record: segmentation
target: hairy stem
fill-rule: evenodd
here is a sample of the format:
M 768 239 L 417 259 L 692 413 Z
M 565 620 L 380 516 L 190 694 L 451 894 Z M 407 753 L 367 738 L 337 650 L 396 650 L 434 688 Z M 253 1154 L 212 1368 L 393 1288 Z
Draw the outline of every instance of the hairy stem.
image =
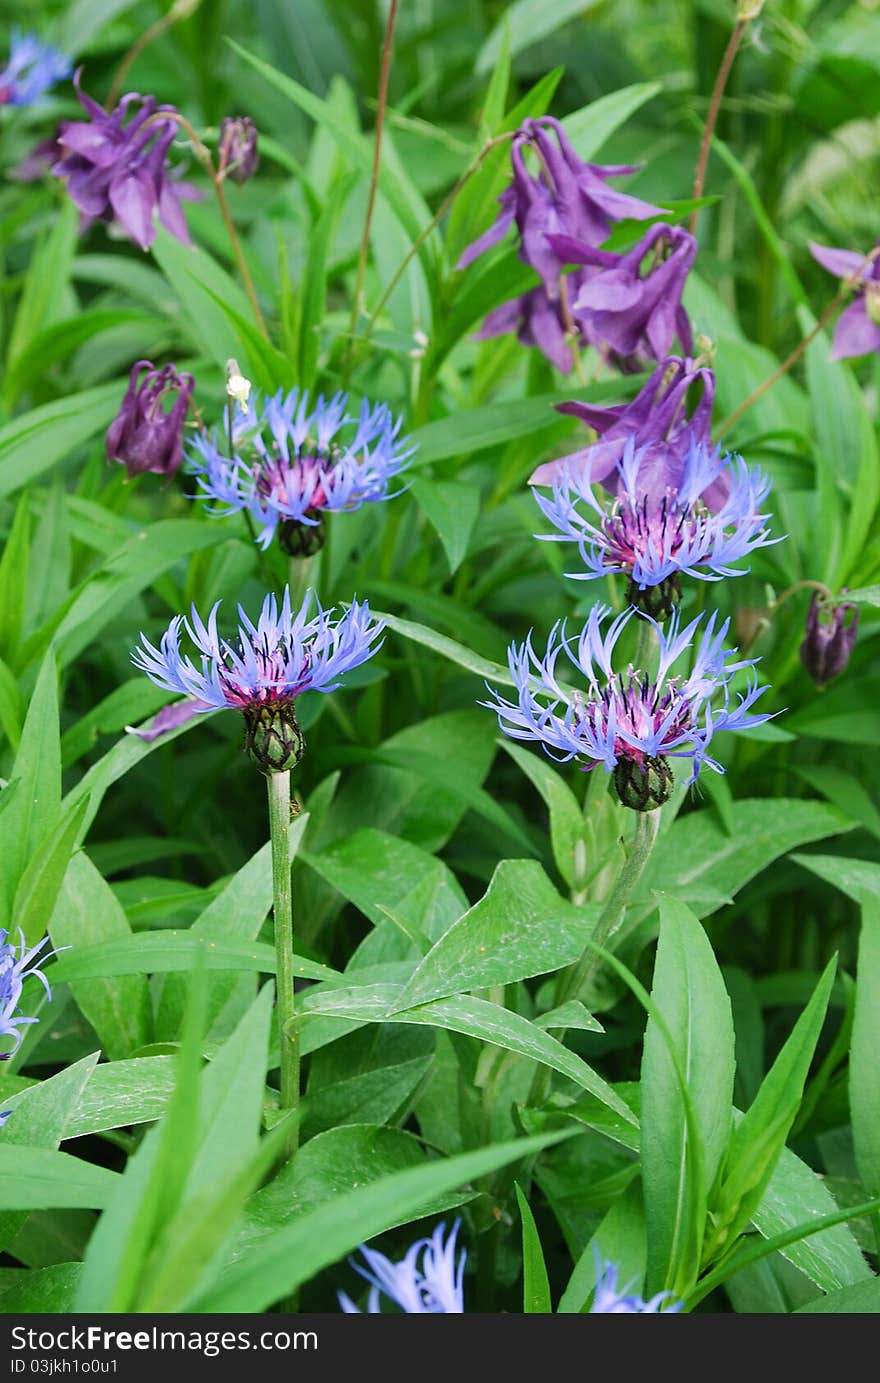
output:
M 368 201 L 359 255 L 355 290 L 352 307 L 347 358 L 350 359 L 361 308 L 371 228 L 377 194 L 380 169 L 382 140 L 387 107 L 388 91 L 394 32 L 398 8 L 398 0 L 391 0 L 386 27 L 381 61 L 372 168 Z
M 300 1087 L 300 1057 L 294 986 L 294 942 L 289 845 L 290 809 L 290 773 L 286 771 L 267 775 L 273 882 L 273 912 L 277 966 L 276 981 L 277 1008 L 280 1036 L 281 1110 L 295 1112 L 285 1144 L 285 1156 L 290 1157 L 297 1151 L 299 1136 L 298 1114 Z

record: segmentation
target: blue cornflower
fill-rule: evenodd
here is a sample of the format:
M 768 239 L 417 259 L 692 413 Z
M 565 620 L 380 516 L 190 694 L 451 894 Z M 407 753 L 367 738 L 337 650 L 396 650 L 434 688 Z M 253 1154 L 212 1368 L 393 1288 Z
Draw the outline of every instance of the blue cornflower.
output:
M 663 1291 L 646 1301 L 636 1295 L 618 1291 L 617 1285 L 618 1267 L 610 1262 L 603 1264 L 597 1256 L 597 1278 L 594 1299 L 589 1313 L 621 1314 L 626 1313 L 676 1313 L 682 1310 L 683 1302 L 671 1302 L 672 1292 Z
M 672 448 L 637 447 L 631 436 L 616 464 L 616 496 L 594 490 L 589 462 L 580 473 L 568 472 L 554 484 L 551 498 L 534 492 L 542 512 L 560 533 L 539 536 L 550 541 L 576 541 L 586 571 L 566 573 L 576 579 L 592 579 L 621 571 L 631 578 L 627 598 L 652 615 L 663 617 L 679 602 L 681 573 L 707 581 L 742 574 L 745 569 L 733 565 L 755 549 L 781 540 L 770 536 L 762 508 L 772 483 L 758 468 L 749 468 L 739 455 L 722 455 L 719 447 L 693 441 L 683 455 Z M 581 502 L 593 508 L 592 516 L 578 509 Z M 607 491 L 612 488 L 608 478 L 603 481 Z
M 190 619 L 172 618 L 158 649 L 142 634 L 140 647 L 132 654 L 132 661 L 161 687 L 196 699 L 198 712 L 230 707 L 244 712 L 247 730 L 246 748 L 266 772 L 283 771 L 300 759 L 305 749 L 294 711 L 294 699 L 305 691 L 330 692 L 340 685 L 341 675 L 368 660 L 381 646 L 375 642 L 385 626 L 383 621 L 373 621 L 368 603 L 354 600 L 345 612 L 325 611 L 316 599 L 316 614 L 308 615 L 313 593 L 308 591 L 299 611 L 292 613 L 289 588 L 285 587 L 280 611 L 274 594 L 266 595 L 256 626 L 239 605 L 240 626 L 234 643 L 220 638 L 217 631 L 218 600 L 204 623 L 193 605 Z M 200 655 L 200 668 L 179 647 L 183 627 Z
M 308 394 L 295 389 L 285 395 L 282 391 L 267 400 L 253 430 L 236 427 L 234 456 L 230 458 L 218 442 L 204 436 L 193 438 L 188 460 L 204 496 L 217 500 L 221 515 L 243 509 L 261 529 L 258 541 L 265 550 L 279 529 L 282 546 L 293 556 L 309 556 L 321 546 L 323 513 L 359 509 L 364 503 L 390 498 L 389 486 L 413 452 L 399 436 L 403 419 L 395 420 L 386 404 L 373 405 L 364 400 L 357 418 L 347 413 L 348 396 L 340 392 L 328 401 L 321 395 L 310 410 Z M 245 443 L 251 455 L 241 455 Z
M 611 610 L 597 604 L 578 638 L 569 638 L 561 621 L 552 629 L 544 659 L 537 657 L 530 635 L 522 645 L 511 645 L 508 660 L 518 699 L 512 703 L 493 690 L 494 702 L 483 703 L 497 712 L 500 728 L 513 739 L 539 741 L 550 756 L 562 762 L 576 760 L 587 772 L 600 763 L 613 776 L 620 801 L 637 810 L 652 810 L 668 799 L 674 781 L 666 757 L 690 757 L 693 784 L 703 763 L 720 774 L 724 769 L 708 752 L 713 736 L 721 730 L 743 730 L 769 720 L 770 714 L 750 714 L 750 708 L 765 691 L 752 670 L 745 691 L 734 694 L 729 686 L 736 672 L 753 667 L 756 660 L 731 661 L 737 652 L 723 650 L 729 619 L 716 631 L 716 612 L 709 617 L 689 675 L 669 676 L 672 665 L 691 648 L 701 615 L 681 629 L 680 612 L 674 611 L 665 633 L 656 620 L 631 608 L 616 616 L 603 634 L 603 623 Z M 659 665 L 655 679 L 631 667 L 623 674 L 613 672 L 612 659 L 618 638 L 634 615 L 652 623 L 659 639 Z M 556 664 L 562 652 L 585 677 L 589 686 L 586 694 L 568 689 L 557 680 Z
M 367 1313 L 381 1313 L 380 1294 L 384 1295 L 405 1313 L 464 1313 L 463 1275 L 467 1252 L 462 1249 L 456 1258 L 456 1238 L 460 1224 L 457 1219 L 444 1244 L 445 1223 L 439 1223 L 430 1238 L 421 1238 L 413 1244 L 401 1262 L 394 1263 L 381 1253 L 362 1244 L 360 1250 L 368 1267 L 351 1260 L 356 1271 L 370 1283 Z M 345 1293 L 339 1292 L 339 1301 L 344 1313 L 361 1313 Z
M 12 1052 L 0 1053 L 0 1057 L 7 1058 L 18 1048 L 22 1040 L 21 1027 L 37 1022 L 37 1018 L 24 1016 L 17 1012 L 24 981 L 29 975 L 35 976 L 44 986 L 47 996 L 51 998 L 50 986 L 34 959 L 49 941 L 48 935 L 28 950 L 24 936 L 20 930 L 20 943 L 17 951 L 14 944 L 7 941 L 8 932 L 0 927 L 0 1036 L 11 1036 L 15 1043 Z M 57 951 L 50 951 L 42 958 L 43 962 Z
M 55 83 L 68 77 L 72 70 L 72 62 L 68 56 L 42 42 L 33 34 L 20 35 L 14 28 L 11 33 L 9 59 L 6 67 L 0 74 L 0 105 L 28 106 L 33 104 Z

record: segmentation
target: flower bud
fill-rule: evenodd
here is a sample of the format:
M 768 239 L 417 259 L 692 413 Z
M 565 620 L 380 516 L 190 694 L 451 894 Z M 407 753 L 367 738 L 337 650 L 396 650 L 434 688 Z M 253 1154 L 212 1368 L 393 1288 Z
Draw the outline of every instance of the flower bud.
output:
M 244 749 L 265 775 L 289 770 L 301 760 L 305 751 L 305 741 L 296 717 L 293 700 L 273 705 L 253 705 L 244 709 L 245 732 Z
M 248 181 L 256 171 L 259 162 L 257 126 L 250 117 L 226 117 L 221 121 L 219 145 L 219 172 L 221 177 L 228 177 L 240 185 Z
M 194 387 L 193 375 L 179 374 L 172 364 L 158 370 L 149 360 L 139 360 L 132 369 L 128 387 L 118 414 L 106 434 L 105 446 L 108 459 L 124 464 L 130 478 L 147 471 L 170 476 L 180 468 L 183 460 L 183 433 L 187 412 Z M 166 396 L 176 396 L 170 409 L 166 412 L 163 406 Z M 144 368 L 148 371 L 142 381 L 139 377 Z
M 616 764 L 613 774 L 615 788 L 621 804 L 639 812 L 656 810 L 668 801 L 674 785 L 673 773 L 665 757 L 645 755 L 641 763 L 631 758 L 621 757 Z
M 631 579 L 628 584 L 626 595 L 627 602 L 659 622 L 671 616 L 680 603 L 682 595 L 680 573 L 676 571 L 661 581 L 641 589 L 636 581 Z
M 250 381 L 241 374 L 237 361 L 231 357 L 227 362 L 226 373 L 226 388 L 227 398 L 233 403 L 238 403 L 243 414 L 247 414 L 249 410 L 248 401 L 252 386 Z
M 844 671 L 848 663 L 855 643 L 859 619 L 858 607 L 845 601 L 829 609 L 816 591 L 812 597 L 806 625 L 806 634 L 799 651 L 802 663 L 815 682 L 820 686 Z M 850 611 L 853 617 L 847 622 L 847 615 Z M 830 614 L 830 618 L 821 618 Z
M 294 520 L 283 520 L 278 527 L 279 545 L 288 556 L 299 559 L 314 557 L 324 545 L 326 530 L 325 514 L 320 511 L 310 510 L 308 516 L 318 518 L 315 524 L 307 524 Z

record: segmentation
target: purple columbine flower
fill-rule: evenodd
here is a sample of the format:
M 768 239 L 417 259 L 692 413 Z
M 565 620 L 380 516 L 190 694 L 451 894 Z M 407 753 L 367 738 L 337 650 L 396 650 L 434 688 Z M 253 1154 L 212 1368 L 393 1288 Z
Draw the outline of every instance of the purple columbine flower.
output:
M 630 250 L 622 254 L 600 250 L 565 234 L 549 236 L 553 250 L 569 263 L 586 266 L 571 305 L 572 316 L 586 340 L 600 349 L 609 347 L 622 357 L 661 360 L 668 355 L 676 334 L 687 354 L 692 353 L 693 345 L 689 319 L 682 303 L 683 288 L 696 254 L 696 240 L 683 228 L 655 223 Z
M 716 631 L 716 611 L 709 618 L 689 674 L 670 676 L 671 666 L 691 649 L 702 615 L 681 629 L 680 611 L 674 610 L 665 633 L 655 620 L 631 608 L 616 616 L 604 634 L 602 626 L 611 610 L 598 604 L 592 610 L 579 638 L 568 637 L 562 620 L 552 628 L 544 659 L 535 654 L 530 635 L 523 644 L 510 646 L 508 662 L 518 699 L 509 701 L 490 688 L 495 701 L 482 703 L 497 713 L 500 728 L 513 739 L 539 741 L 548 755 L 563 763 L 574 760 L 587 772 L 600 763 L 613 778 L 620 802 L 638 811 L 653 810 L 668 800 L 674 783 L 668 757 L 689 757 L 694 765 L 689 783 L 694 783 L 703 764 L 722 774 L 725 769 L 708 753 L 713 736 L 723 730 L 744 730 L 770 719 L 770 714 L 748 714 L 765 689 L 751 670 L 745 692 L 733 693 L 730 685 L 737 671 L 753 668 L 756 660 L 732 662 L 737 650 L 723 650 L 729 619 Z M 653 680 L 643 671 L 630 667 L 625 674 L 614 673 L 612 662 L 615 644 L 633 616 L 648 619 L 659 638 L 659 667 Z M 560 654 L 564 654 L 587 680 L 587 693 L 565 687 L 556 674 Z
M 595 1293 L 590 1313 L 622 1314 L 635 1313 L 676 1313 L 682 1310 L 683 1302 L 670 1300 L 674 1295 L 668 1291 L 661 1291 L 649 1300 L 645 1300 L 634 1294 L 619 1290 L 617 1283 L 618 1275 L 618 1266 L 610 1262 L 603 1264 L 597 1258 L 597 1277 Z
M 183 437 L 186 418 L 195 383 L 193 375 L 179 372 L 170 364 L 158 370 L 149 360 L 140 360 L 132 367 L 128 387 L 117 415 L 106 434 L 105 447 L 108 459 L 124 464 L 130 478 L 148 471 L 171 477 L 180 467 L 183 460 Z M 173 399 L 171 407 L 165 412 L 165 404 L 169 398 Z
M 844 671 L 849 662 L 856 639 L 860 612 L 858 606 L 846 601 L 836 604 L 822 599 L 818 592 L 813 592 L 806 624 L 805 636 L 799 650 L 802 663 L 813 680 L 821 686 Z
M 521 344 L 539 349 L 548 361 L 563 373 L 570 373 L 574 365 L 566 325 L 559 300 L 552 300 L 542 284 L 501 305 L 488 314 L 478 332 L 474 333 L 474 340 L 486 340 L 515 332 Z M 570 275 L 568 284 L 576 283 L 576 275 Z
M 200 196 L 191 186 L 175 180 L 169 172 L 168 153 L 177 131 L 174 106 L 158 105 L 152 96 L 143 97 L 135 93 L 126 94 L 112 112 L 108 112 L 79 88 L 79 70 L 73 79 L 78 98 L 90 117 L 87 122 L 61 122 L 58 139 L 63 154 L 51 171 L 67 180 L 68 193 L 81 212 L 82 230 L 99 220 L 117 223 L 127 237 L 145 251 L 155 240 L 155 214 L 171 234 L 185 243 L 190 243 L 180 201 Z M 128 120 L 130 108 L 136 108 Z
M 499 198 L 501 210 L 492 226 L 464 251 L 456 267 L 461 270 L 502 240 L 514 222 L 520 235 L 520 257 L 536 269 L 551 302 L 559 297 L 559 279 L 566 263 L 554 249 L 548 236 L 559 233 L 597 247 L 608 237 L 612 224 L 626 218 L 640 220 L 663 215 L 662 209 L 607 186 L 608 178 L 638 171 L 638 165 L 604 166 L 582 162 L 556 119 L 546 116 L 525 121 L 513 137 L 511 145 L 512 182 Z M 537 168 L 532 172 L 525 159 L 530 150 L 535 156 Z
M 286 771 L 301 759 L 305 746 L 295 713 L 295 699 L 305 691 L 331 692 L 339 686 L 342 675 L 371 658 L 381 645 L 375 642 L 385 627 L 383 621 L 372 621 L 368 603 L 354 600 L 345 612 L 324 611 L 316 599 L 317 613 L 308 616 L 313 593 L 308 591 L 299 611 L 292 613 L 289 588 L 285 587 L 280 612 L 274 593 L 266 596 L 256 626 L 239 605 L 240 627 L 233 643 L 220 638 L 217 631 L 217 601 L 205 625 L 193 605 L 189 621 L 177 615 L 166 629 L 158 649 L 142 634 L 140 647 L 132 654 L 132 662 L 161 687 L 196 699 L 198 712 L 227 708 L 242 711 L 246 723 L 245 749 L 265 773 Z M 199 667 L 179 647 L 183 627 L 199 654 Z
M 867 263 L 868 256 L 848 250 L 821 246 L 809 241 L 809 249 L 814 258 L 827 270 L 841 279 L 849 281 L 857 297 L 839 316 L 835 329 L 831 359 L 843 359 L 857 357 L 880 350 L 880 254 Z
M 680 357 L 670 356 L 661 362 L 635 398 L 625 405 L 602 407 L 573 401 L 556 405 L 557 411 L 580 419 L 599 434 L 600 440 L 556 460 L 544 463 L 535 470 L 529 480 L 531 485 L 553 485 L 567 475 L 582 476 L 589 474 L 591 481 L 601 482 L 612 495 L 620 490 L 618 465 L 628 440 L 633 437 L 636 447 L 648 451 L 652 466 L 662 475 L 668 466 L 670 452 L 675 453 L 681 464 L 693 444 L 711 446 L 710 423 L 715 390 L 715 375 L 708 367 L 696 368 Z M 710 507 L 717 507 L 727 495 L 721 479 L 718 490 L 706 497 Z M 686 411 L 689 392 L 698 385 L 702 394 L 691 414 Z
M 258 541 L 265 550 L 277 532 L 283 549 L 293 557 L 312 556 L 324 543 L 323 514 L 358 509 L 365 503 L 390 498 L 389 486 L 413 452 L 399 436 L 403 419 L 394 419 L 386 404 L 373 405 L 364 399 L 358 418 L 347 413 L 348 396 L 340 392 L 327 402 L 321 395 L 310 410 L 308 395 L 295 389 L 286 395 L 281 392 L 267 401 L 253 431 L 246 428 L 239 414 L 235 428 L 236 454 L 230 458 L 218 442 L 204 436 L 194 438 L 189 453 L 190 469 L 197 477 L 202 493 L 218 502 L 220 515 L 242 510 L 249 513 L 261 530 Z M 238 443 L 246 444 L 251 456 L 240 454 Z
M 259 163 L 257 127 L 251 117 L 226 117 L 221 121 L 218 149 L 218 173 L 220 177 L 228 177 L 240 185 L 248 181 L 256 171 Z
M 361 1244 L 360 1250 L 368 1266 L 364 1266 L 351 1259 L 352 1266 L 370 1285 L 367 1313 L 381 1313 L 381 1294 L 407 1314 L 438 1313 L 463 1314 L 463 1280 L 466 1252 L 463 1248 L 456 1257 L 456 1238 L 460 1224 L 457 1219 L 444 1243 L 445 1223 L 439 1223 L 430 1238 L 420 1239 L 413 1244 L 402 1261 L 395 1263 L 379 1252 Z M 359 1309 L 344 1292 L 338 1294 L 343 1313 L 360 1313 Z
M 72 69 L 72 62 L 67 55 L 43 43 L 33 34 L 20 35 L 14 28 L 10 36 L 10 51 L 7 65 L 0 73 L 0 105 L 31 106 L 54 84 L 69 77 Z
M 558 533 L 538 536 L 547 541 L 576 542 L 585 570 L 566 574 L 582 581 L 621 571 L 630 577 L 626 600 L 658 619 L 664 619 L 680 603 L 682 574 L 709 581 L 742 574 L 746 569 L 733 566 L 755 549 L 780 540 L 771 537 L 761 508 L 772 483 L 757 467 L 748 468 L 740 456 L 721 454 L 720 447 L 693 442 L 683 457 L 672 447 L 659 457 L 650 447 L 637 447 L 631 436 L 617 465 L 616 496 L 611 500 L 592 486 L 590 468 L 557 481 L 549 498 L 534 491 L 539 507 Z M 726 496 L 715 512 L 709 507 L 707 496 L 722 493 Z
M 48 935 L 28 950 L 23 932 L 19 931 L 20 941 L 18 949 L 7 940 L 8 932 L 0 927 L 0 1036 L 8 1036 L 14 1039 L 13 1051 L 0 1053 L 0 1059 L 8 1059 L 20 1045 L 23 1035 L 19 1028 L 38 1022 L 37 1018 L 24 1016 L 17 1012 L 25 979 L 32 975 L 42 983 L 49 998 L 52 990 L 38 966 L 58 951 L 47 952 L 38 964 L 35 959 L 49 941 Z

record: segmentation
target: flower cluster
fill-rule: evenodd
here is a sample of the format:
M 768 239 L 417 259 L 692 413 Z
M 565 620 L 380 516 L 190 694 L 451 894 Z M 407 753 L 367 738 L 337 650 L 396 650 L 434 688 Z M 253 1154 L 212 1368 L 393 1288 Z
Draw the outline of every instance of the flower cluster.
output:
M 687 231 L 661 222 L 650 227 L 631 249 L 622 254 L 600 249 L 613 225 L 625 219 L 643 221 L 663 216 L 663 209 L 606 186 L 609 177 L 637 171 L 634 166 L 603 167 L 581 161 L 557 120 L 545 117 L 525 121 L 511 141 L 512 182 L 499 197 L 501 211 L 492 226 L 463 252 L 457 267 L 462 269 L 501 240 L 513 224 L 519 233 L 519 256 L 536 270 L 541 284 L 492 311 L 484 322 L 477 339 L 488 339 L 514 330 L 523 344 L 536 346 L 565 374 L 572 369 L 571 339 L 577 336 L 608 354 L 614 354 L 625 369 L 667 355 L 676 334 L 687 352 L 692 349 L 691 329 L 680 297 L 696 252 L 696 241 Z M 537 161 L 537 173 L 529 169 L 527 153 Z
M 29 106 L 35 103 L 56 83 L 70 76 L 72 65 L 70 58 L 65 54 L 43 43 L 33 34 L 21 35 L 13 28 L 10 38 L 10 48 L 8 62 L 0 74 L 0 105 Z
M 60 125 L 57 138 L 61 153 L 51 171 L 67 180 L 67 192 L 80 211 L 83 230 L 97 221 L 115 222 L 126 236 L 146 251 L 155 240 L 155 214 L 168 231 L 186 244 L 190 242 L 180 202 L 198 195 L 193 188 L 171 176 L 167 157 L 177 130 L 176 111 L 169 105 L 157 105 L 155 97 L 128 93 L 110 113 L 80 89 L 78 72 L 74 79 L 77 96 L 89 117 L 88 121 L 65 121 Z
M 248 512 L 260 529 L 259 543 L 267 548 L 277 531 L 283 548 L 292 556 L 310 556 L 319 549 L 323 541 L 323 513 L 357 509 L 367 502 L 388 499 L 392 480 L 400 473 L 413 451 L 400 436 L 402 418 L 395 419 L 385 404 L 373 405 L 364 400 L 357 418 L 348 413 L 348 397 L 343 392 L 326 401 L 322 395 L 310 408 L 308 395 L 295 389 L 268 399 L 253 429 L 243 429 L 240 415 L 235 426 L 235 452 L 230 458 L 216 438 L 194 437 L 189 454 L 190 470 L 196 475 L 201 493 L 217 502 L 221 515 L 240 510 Z
M 380 1313 L 382 1295 L 407 1314 L 464 1313 L 463 1281 L 466 1253 L 463 1248 L 456 1254 L 456 1240 L 461 1221 L 456 1221 L 444 1243 L 445 1223 L 440 1223 L 430 1237 L 417 1240 L 399 1263 L 395 1263 L 381 1253 L 362 1244 L 360 1250 L 366 1263 L 366 1268 L 352 1259 L 352 1266 L 370 1285 L 367 1313 Z M 345 1293 L 339 1292 L 339 1301 L 344 1313 L 360 1313 L 358 1308 Z
M 494 701 L 483 703 L 497 712 L 500 728 L 514 739 L 537 741 L 550 756 L 562 762 L 575 761 L 587 772 L 600 763 L 613 778 L 620 802 L 639 811 L 653 810 L 668 799 L 674 781 L 668 757 L 689 758 L 692 763 L 691 784 L 704 764 L 719 774 L 725 770 L 708 752 L 715 734 L 725 730 L 743 730 L 769 720 L 770 714 L 751 714 L 751 708 L 767 688 L 759 685 L 752 660 L 733 661 L 736 652 L 723 649 L 729 619 L 716 630 L 716 613 L 709 617 L 689 673 L 671 676 L 672 666 L 690 652 L 702 616 L 681 627 L 680 612 L 675 610 L 665 631 L 654 619 L 631 608 L 618 615 L 604 628 L 610 609 L 596 605 L 578 637 L 569 637 L 562 621 L 553 626 L 543 658 L 535 652 L 531 638 L 509 649 L 509 670 L 517 695 L 513 702 L 493 690 Z M 650 623 L 659 641 L 659 665 L 655 676 L 630 666 L 624 674 L 613 671 L 615 645 L 634 614 Z M 586 692 L 569 688 L 556 672 L 560 654 L 566 657 L 587 683 Z M 734 693 L 731 684 L 737 672 L 749 670 L 745 691 Z
M 226 708 L 242 711 L 246 721 L 246 750 L 266 773 L 285 771 L 302 758 L 304 743 L 293 706 L 297 697 L 307 691 L 330 692 L 339 686 L 342 675 L 366 661 L 377 651 L 384 623 L 372 619 L 368 603 L 354 600 L 344 613 L 323 610 L 318 602 L 316 614 L 310 615 L 311 591 L 298 611 L 292 611 L 289 588 L 285 588 L 280 609 L 274 594 L 266 596 L 256 626 L 240 606 L 237 638 L 232 642 L 221 638 L 217 629 L 218 601 L 204 623 L 194 606 L 189 620 L 175 616 L 156 647 L 143 635 L 131 660 L 159 686 L 192 698 L 198 712 Z M 199 656 L 199 667 L 179 646 L 184 627 Z
M 180 373 L 170 364 L 158 370 L 149 360 L 138 360 L 131 370 L 129 384 L 118 414 L 107 432 L 105 446 L 108 459 L 124 464 L 130 478 L 148 471 L 170 476 L 179 469 L 183 460 L 183 431 L 195 383 L 192 374 Z M 174 400 L 166 413 L 164 403 L 170 397 Z
M 47 937 L 29 949 L 22 932 L 18 948 L 7 940 L 8 932 L 0 927 L 0 1035 L 13 1038 L 14 1044 L 13 1051 L 0 1053 L 0 1059 L 7 1059 L 20 1045 L 23 1035 L 20 1030 L 24 1026 L 38 1022 L 36 1018 L 23 1016 L 18 1010 L 23 988 L 23 982 L 29 976 L 33 976 L 41 982 L 49 999 L 52 995 L 49 984 L 38 965 L 58 952 L 48 951 L 37 963 L 36 958 L 49 941 Z

